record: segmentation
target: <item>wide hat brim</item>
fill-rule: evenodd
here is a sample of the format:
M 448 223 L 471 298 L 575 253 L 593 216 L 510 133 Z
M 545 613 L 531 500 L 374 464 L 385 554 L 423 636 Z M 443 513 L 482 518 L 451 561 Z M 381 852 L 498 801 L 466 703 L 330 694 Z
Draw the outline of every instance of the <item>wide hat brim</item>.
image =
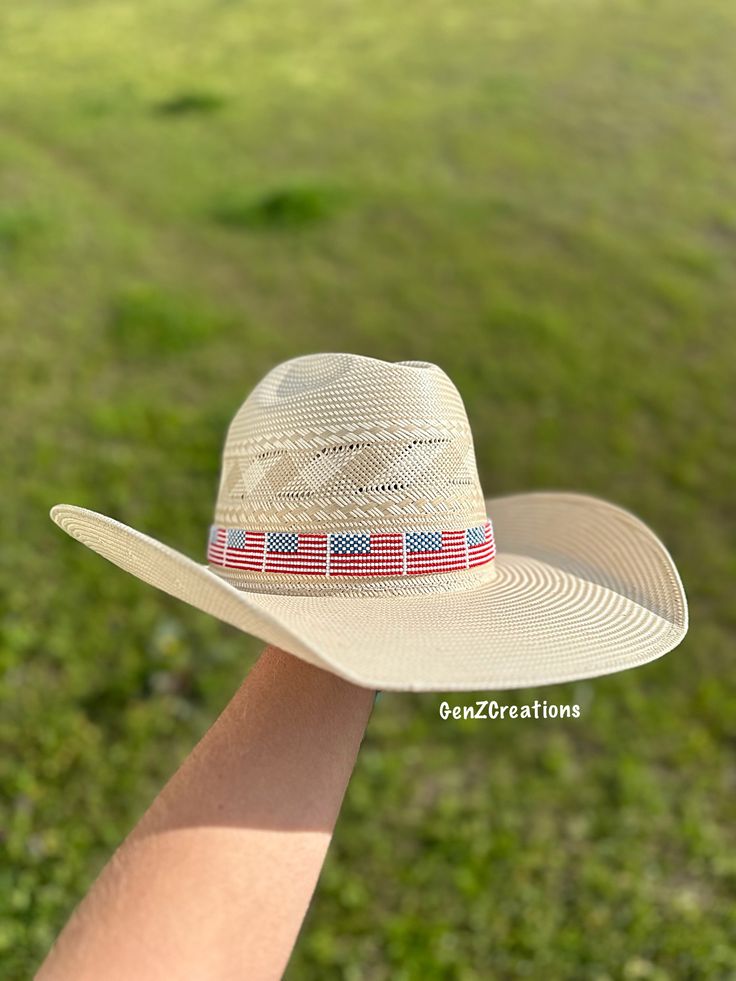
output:
M 487 691 L 537 686 L 599 676 L 638 666 L 662 656 L 684 639 L 688 620 L 686 597 L 675 564 L 663 544 L 646 525 L 629 512 L 604 501 L 579 494 L 543 492 L 488 499 L 487 512 L 493 521 L 497 547 L 494 578 L 463 591 L 441 591 L 420 595 L 291 595 L 242 591 L 183 554 L 107 516 L 66 504 L 52 508 L 52 519 L 70 535 L 136 577 L 237 628 L 361 686 L 386 690 L 423 691 Z

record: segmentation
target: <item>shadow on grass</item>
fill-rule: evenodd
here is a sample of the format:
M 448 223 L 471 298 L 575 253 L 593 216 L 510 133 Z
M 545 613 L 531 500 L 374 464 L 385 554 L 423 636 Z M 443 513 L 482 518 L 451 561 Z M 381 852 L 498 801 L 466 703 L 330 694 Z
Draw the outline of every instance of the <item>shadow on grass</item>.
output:
M 177 93 L 166 99 L 156 104 L 154 108 L 157 113 L 168 116 L 178 116 L 212 112 L 221 108 L 226 101 L 224 97 L 218 93 L 205 90 L 188 90 Z
M 233 320 L 221 312 L 194 302 L 189 298 L 169 293 L 153 285 L 145 284 L 127 287 L 113 299 L 110 321 L 111 335 L 116 346 L 125 354 L 143 356 L 176 353 L 202 344 L 221 331 L 232 325 Z
M 334 188 L 315 185 L 301 185 L 272 190 L 258 197 L 245 197 L 234 195 L 221 199 L 212 211 L 213 218 L 223 226 L 233 229 L 275 230 L 299 228 L 314 225 L 332 218 L 346 203 L 346 194 Z

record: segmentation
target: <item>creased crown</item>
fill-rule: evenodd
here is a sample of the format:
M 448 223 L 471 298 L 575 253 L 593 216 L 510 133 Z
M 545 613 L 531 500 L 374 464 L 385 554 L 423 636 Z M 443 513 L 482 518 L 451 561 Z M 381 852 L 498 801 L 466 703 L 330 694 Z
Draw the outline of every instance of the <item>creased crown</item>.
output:
M 231 422 L 225 446 L 214 522 L 221 525 L 267 531 L 291 530 L 323 532 L 350 530 L 448 529 L 472 527 L 486 520 L 483 497 L 477 473 L 471 432 L 462 399 L 448 376 L 437 365 L 421 362 L 390 363 L 352 354 L 318 354 L 289 360 L 274 368 L 254 389 Z

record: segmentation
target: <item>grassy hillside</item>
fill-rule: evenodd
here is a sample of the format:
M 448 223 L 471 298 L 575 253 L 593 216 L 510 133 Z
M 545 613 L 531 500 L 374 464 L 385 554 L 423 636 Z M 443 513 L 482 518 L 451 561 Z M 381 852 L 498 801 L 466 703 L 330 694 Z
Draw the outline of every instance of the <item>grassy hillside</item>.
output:
M 585 706 L 581 721 L 441 722 L 438 696 L 385 696 L 374 714 L 320 887 L 292 964 L 292 979 L 721 979 L 736 975 L 734 576 L 736 224 L 736 7 L 727 0 L 535 0 L 386 2 L 174 0 L 26 1 L 0 7 L 0 381 L 2 394 L 0 696 L 0 974 L 11 981 L 29 974 L 109 853 L 233 692 L 259 648 L 255 642 L 122 574 L 63 536 L 46 517 L 51 504 L 66 500 L 107 512 L 196 556 L 203 555 L 225 426 L 253 383 L 279 359 L 314 350 L 349 350 L 383 358 L 436 360 L 458 382 L 474 426 L 481 477 L 489 494 L 536 488 L 572 488 L 605 496 L 638 512 L 665 539 L 680 566 L 691 603 L 692 632 L 676 653 L 635 672 L 543 692 Z

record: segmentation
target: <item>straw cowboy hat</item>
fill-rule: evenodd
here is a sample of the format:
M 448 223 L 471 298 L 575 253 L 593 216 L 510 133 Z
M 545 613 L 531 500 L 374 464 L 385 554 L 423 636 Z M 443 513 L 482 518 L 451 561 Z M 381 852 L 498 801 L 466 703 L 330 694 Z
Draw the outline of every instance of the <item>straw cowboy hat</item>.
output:
M 277 365 L 252 391 L 231 423 L 225 444 L 219 489 L 205 566 L 109 517 L 67 504 L 54 507 L 50 515 L 62 529 L 124 570 L 203 611 L 359 685 L 388 690 L 472 690 L 517 688 L 598 676 L 644 664 L 675 648 L 687 631 L 687 605 L 680 577 L 665 547 L 647 526 L 627 511 L 599 499 L 572 493 L 527 493 L 484 500 L 477 473 L 471 431 L 461 397 L 448 376 L 434 364 L 413 361 L 390 363 L 351 354 L 316 354 Z

